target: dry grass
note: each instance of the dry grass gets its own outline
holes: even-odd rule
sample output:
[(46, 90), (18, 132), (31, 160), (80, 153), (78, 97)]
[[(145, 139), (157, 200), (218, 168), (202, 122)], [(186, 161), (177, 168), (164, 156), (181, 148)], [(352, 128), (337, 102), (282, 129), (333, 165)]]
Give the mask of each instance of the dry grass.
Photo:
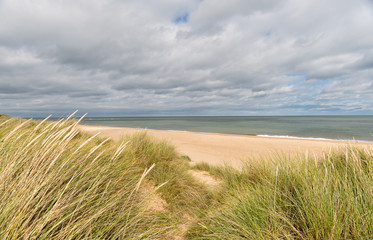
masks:
[(65, 120), (54, 122), (38, 122), (30, 120), (12, 119), (0, 115), (0, 239), (95, 239), (99, 238), (140, 239), (157, 238), (169, 234), (173, 227), (172, 222), (167, 215), (152, 213), (146, 210), (147, 203), (140, 199), (137, 190), (142, 176), (143, 168), (137, 162), (126, 142), (116, 144), (108, 140), (103, 140), (81, 134), (77, 129), (78, 122)]

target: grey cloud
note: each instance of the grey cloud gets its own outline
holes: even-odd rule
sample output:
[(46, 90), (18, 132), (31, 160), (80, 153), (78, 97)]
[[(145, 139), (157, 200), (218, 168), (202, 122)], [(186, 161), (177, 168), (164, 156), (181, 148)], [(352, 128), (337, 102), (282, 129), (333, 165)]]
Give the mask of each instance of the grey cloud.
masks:
[(354, 67), (356, 68), (353, 70), (365, 70), (372, 69), (373, 67), (373, 49), (369, 49), (371, 50), (365, 52), (362, 56), (356, 63)]
[(26, 93), (30, 92), (31, 89), (29, 87), (19, 86), (10, 85), (4, 84), (0, 84), (0, 93), (3, 94), (13, 94)]
[[(310, 114), (324, 113), (328, 110), (337, 113), (359, 112), (373, 113), (372, 87), (373, 45), (373, 5), (367, 0), (296, 1), (292, 0), (267, 1), (162, 0), (155, 3), (143, 0), (121, 1), (117, 0), (101, 1), (92, 0), (62, 1), (43, 1), (37, 2), (4, 0), (0, 2), (0, 110), (5, 113), (40, 115), (48, 110), (54, 113), (73, 111), (78, 108), (96, 115), (141, 115), (194, 113), (203, 115), (216, 113), (232, 115), (261, 114)], [(176, 24), (175, 19), (186, 14), (190, 17), (187, 22)]]

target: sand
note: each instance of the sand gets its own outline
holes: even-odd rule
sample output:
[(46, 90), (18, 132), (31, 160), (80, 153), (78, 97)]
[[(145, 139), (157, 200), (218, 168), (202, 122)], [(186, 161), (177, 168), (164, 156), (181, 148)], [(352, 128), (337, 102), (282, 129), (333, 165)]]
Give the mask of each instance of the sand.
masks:
[[(293, 156), (291, 157), (307, 154), (312, 156), (315, 155), (319, 157), (328, 153), (332, 149), (352, 145), (363, 147), (371, 148), (373, 143), (346, 141), (312, 140), (306, 139), (299, 139), (279, 138), (224, 134), (202, 133), (176, 131), (158, 130), (146, 130), (148, 134), (156, 138), (168, 141), (175, 146), (178, 152), (182, 155), (189, 156), (193, 163), (198, 163), (205, 162), (214, 165), (222, 165), (227, 164), (231, 166), (239, 168), (246, 161), (251, 161), (254, 159), (267, 159), (278, 155)], [(110, 137), (114, 140), (120, 140), (124, 135), (140, 131), (144, 131), (144, 129), (109, 127), (79, 125), (80, 129), (86, 132), (93, 134), (100, 133), (99, 136), (106, 137)]]

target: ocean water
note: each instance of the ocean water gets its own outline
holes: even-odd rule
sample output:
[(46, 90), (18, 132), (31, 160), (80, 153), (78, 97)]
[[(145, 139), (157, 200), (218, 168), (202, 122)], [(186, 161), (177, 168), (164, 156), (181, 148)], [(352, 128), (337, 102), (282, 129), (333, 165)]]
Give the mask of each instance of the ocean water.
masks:
[(85, 118), (81, 124), (88, 125), (140, 128), (166, 130), (200, 132), (233, 134), (263, 136), (276, 137), (301, 138), (348, 140), (366, 141), (373, 142), (373, 116), (304, 116), (262, 117), (256, 116), (254, 117), (138, 117), (116, 118)]

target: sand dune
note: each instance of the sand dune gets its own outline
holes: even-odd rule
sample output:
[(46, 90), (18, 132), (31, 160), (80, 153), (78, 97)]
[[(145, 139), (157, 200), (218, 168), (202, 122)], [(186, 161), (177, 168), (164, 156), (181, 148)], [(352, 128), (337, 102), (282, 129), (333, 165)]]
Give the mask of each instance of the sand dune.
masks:
[[(251, 136), (222, 134), (202, 133), (186, 132), (159, 130), (146, 130), (148, 134), (157, 138), (167, 140), (175, 146), (180, 154), (189, 156), (194, 163), (205, 162), (214, 165), (222, 165), (226, 163), (234, 167), (240, 167), (244, 161), (250, 161), (250, 159), (256, 159), (272, 157), (278, 154), (283, 154), (289, 156), (294, 156), (299, 154), (303, 154), (307, 152), (311, 155), (315, 154), (320, 156), (324, 153), (328, 153), (330, 149), (350, 145), (356, 145), (364, 147), (372, 147), (373, 143), (320, 140), (294, 139)], [(79, 129), (92, 134), (100, 132), (100, 136), (106, 137), (110, 137), (115, 140), (119, 140), (123, 135), (140, 131), (144, 131), (144, 129), (110, 127), (92, 126), (81, 125)]]

